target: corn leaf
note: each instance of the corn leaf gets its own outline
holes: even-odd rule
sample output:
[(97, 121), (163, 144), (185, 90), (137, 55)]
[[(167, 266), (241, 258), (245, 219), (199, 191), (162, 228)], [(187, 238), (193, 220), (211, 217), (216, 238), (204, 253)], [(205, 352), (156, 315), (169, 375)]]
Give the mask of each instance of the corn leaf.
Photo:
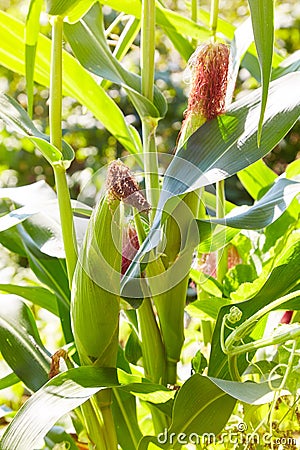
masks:
[[(182, 444), (201, 443), (199, 436), (203, 435), (203, 438), (209, 439), (215, 437), (216, 441), (209, 442), (213, 445), (217, 442), (217, 436), (222, 430), (228, 419), (237, 400), (253, 405), (261, 405), (269, 402), (273, 399), (275, 394), (268, 382), (260, 383), (249, 382), (243, 383), (230, 381), (204, 376), (196, 373), (185, 382), (179, 391), (174, 403), (171, 426), (156, 436), (145, 436), (141, 441), (137, 450), (146, 450), (151, 442), (162, 449), (179, 448), (178, 444)], [(280, 380), (274, 384), (279, 386)], [(210, 441), (202, 440), (205, 444)]]
[[(134, 153), (140, 150), (141, 146), (140, 140), (134, 128), (127, 125), (124, 117), (121, 111), (115, 103), (87, 71), (67, 52), (63, 50), (63, 68), (64, 72), (63, 89), (63, 94), (77, 99), (80, 103), (88, 108), (119, 141), (129, 152)], [(24, 54), (24, 24), (6, 13), (0, 10), (0, 60), (2, 65), (13, 71), (21, 74), (25, 74)], [(34, 80), (38, 83), (44, 86), (49, 86), (51, 40), (40, 34), (36, 57)]]
[(273, 171), (265, 164), (263, 160), (258, 160), (258, 161), (246, 168), (241, 171), (237, 174), (239, 179), (242, 183), (245, 188), (252, 197), (256, 200), (261, 196), (261, 193), (265, 191), (269, 186), (273, 184), (277, 177), (274, 171)]
[(50, 137), (39, 131), (35, 126), (23, 108), (12, 98), (5, 94), (0, 94), (0, 117), (7, 125), (12, 127), (17, 132), (29, 138), (39, 149), (43, 155), (51, 165), (52, 164), (62, 160), (69, 163), (74, 159), (74, 152), (70, 145), (63, 141), (62, 146), (62, 152), (51, 144), (50, 143)]
[(174, 403), (172, 418), (172, 423), (169, 429), (162, 432), (155, 437), (144, 437), (141, 441), (138, 448), (140, 450), (148, 449), (149, 442), (151, 442), (164, 449), (176, 448), (177, 436), (187, 441), (180, 444), (186, 444), (190, 443), (189, 436), (200, 435), (204, 433), (213, 433), (216, 435), (221, 432), (231, 414), (236, 402), (236, 400), (227, 394), (209, 379), (198, 374), (195, 374), (186, 381), (179, 391)]
[[(209, 222), (214, 224), (215, 223), (229, 227), (244, 229), (261, 229), (269, 225), (277, 220), (289, 206), (293, 199), (300, 191), (300, 182), (290, 180), (283, 178), (279, 178), (265, 195), (251, 207), (246, 207), (237, 208), (222, 219), (210, 219)], [(239, 210), (244, 210), (244, 211), (239, 214)]]
[(47, 10), (50, 15), (58, 15), (63, 16), (65, 15), (71, 10), (79, 5), (85, 3), (81, 0), (47, 0)]
[[(0, 190), (0, 198), (8, 199), (13, 203), (15, 207), (25, 205), (28, 211), (35, 212), (23, 221), (21, 217), (17, 225), (13, 226), (0, 232), (0, 241), (2, 245), (15, 252), (28, 258), (30, 266), (33, 271), (39, 280), (49, 288), (55, 295), (55, 301), (41, 297), (39, 298), (35, 297), (36, 302), (43, 302), (43, 306), (55, 313), (59, 312), (66, 341), (69, 342), (73, 340), (70, 322), (70, 293), (64, 258), (64, 253), (61, 234), (61, 229), (59, 223), (57, 201), (54, 191), (44, 182), (39, 182), (31, 185), (14, 188), (6, 188)], [(7, 215), (2, 217), (1, 220), (5, 220), (11, 216)], [(9, 222), (9, 219), (7, 225), (14, 225)], [(45, 212), (45, 206), (47, 206), (47, 212)], [(9, 212), (11, 205), (8, 205)]]
[(23, 302), (15, 297), (7, 295), (0, 297), (0, 350), (3, 357), (14, 372), (24, 383), (30, 389), (35, 391), (47, 382), (50, 363), (49, 354), (43, 346), (36, 325), (34, 318), (28, 306)]
[(13, 372), (12, 372), (0, 379), (0, 388), (1, 390), (14, 385), (15, 384), (19, 383), (21, 381), (19, 377)]
[(102, 10), (97, 2), (90, 10), (79, 22), (71, 25), (67, 24), (64, 25), (65, 34), (74, 53), (82, 65), (91, 72), (103, 78), (120, 85), (125, 88), (141, 117), (149, 116), (159, 118), (164, 116), (166, 112), (166, 102), (163, 96), (156, 87), (154, 90), (154, 103), (151, 102), (141, 94), (141, 77), (126, 70), (113, 56), (110, 51), (104, 34)]
[[(115, 391), (121, 389), (132, 395), (145, 399), (150, 402), (156, 402), (167, 401), (174, 396), (175, 392), (170, 391), (166, 387), (149, 383), (140, 377), (131, 375), (119, 370), (117, 378), (117, 370), (112, 368), (98, 368), (89, 366), (72, 369), (58, 375), (49, 381), (26, 402), (18, 412), (14, 419), (6, 430), (0, 442), (1, 450), (32, 450), (58, 420), (62, 416), (82, 404), (102, 389), (113, 387)], [(41, 410), (45, 413), (40, 414)]]
[(31, 0), (27, 17), (26, 21), (25, 38), (25, 53), (26, 75), (26, 83), (28, 102), (28, 115), (32, 118), (33, 108), (33, 99), (34, 77), (34, 72), (36, 51), (39, 32), (40, 26), (40, 16), (42, 5), (42, 0)]
[(274, 0), (248, 0), (251, 13), (251, 15), (254, 38), (261, 70), (262, 89), (261, 104), (261, 111), (258, 126), (258, 134), (257, 132), (258, 145), (260, 142), (263, 126), (264, 117), (268, 96), (268, 91), (272, 68), (273, 45), (274, 41)]
[(31, 302), (36, 305), (41, 307), (49, 311), (58, 317), (57, 299), (54, 293), (50, 291), (50, 290), (40, 286), (22, 286), (10, 284), (0, 284), (0, 291), (8, 293), (17, 295)]

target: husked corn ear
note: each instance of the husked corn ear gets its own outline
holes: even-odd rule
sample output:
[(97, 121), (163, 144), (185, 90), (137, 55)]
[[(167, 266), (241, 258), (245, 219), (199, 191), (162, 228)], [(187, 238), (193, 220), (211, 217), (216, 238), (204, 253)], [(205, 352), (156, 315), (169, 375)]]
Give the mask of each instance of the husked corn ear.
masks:
[(107, 366), (114, 367), (116, 363), (118, 344), (119, 310), (119, 299), (121, 271), (122, 245), (122, 228), (120, 222), (120, 215), (119, 200), (108, 201), (108, 196), (105, 196), (97, 206), (90, 220), (86, 236), (76, 269), (73, 282), (71, 312), (73, 330), (76, 344), (82, 364), (86, 365), (91, 364), (102, 367)]

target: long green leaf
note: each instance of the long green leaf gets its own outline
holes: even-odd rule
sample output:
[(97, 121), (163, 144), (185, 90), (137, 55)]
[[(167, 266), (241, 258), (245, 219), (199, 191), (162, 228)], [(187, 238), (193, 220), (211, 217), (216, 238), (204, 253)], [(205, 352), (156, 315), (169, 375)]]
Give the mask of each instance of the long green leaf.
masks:
[(26, 402), (19, 411), (5, 432), (1, 440), (0, 445), (1, 450), (32, 450), (58, 420), (62, 416), (82, 404), (102, 389), (108, 387), (113, 387), (117, 389), (121, 389), (134, 395), (139, 395), (151, 401), (161, 399), (164, 395), (164, 401), (168, 400), (176, 394), (162, 386), (149, 383), (140, 377), (131, 375), (121, 371), (118, 374), (120, 381), (119, 383), (117, 376), (117, 370), (112, 368), (98, 368), (89, 366), (72, 369), (58, 375), (49, 381)]
[(134, 104), (141, 117), (149, 116), (158, 118), (164, 116), (166, 112), (166, 102), (162, 94), (155, 87), (154, 92), (154, 104), (141, 94), (141, 77), (126, 70), (111, 53), (105, 38), (103, 25), (102, 10), (97, 2), (89, 11), (78, 23), (71, 25), (65, 24), (64, 28), (65, 34), (71, 46), (73, 51), (80, 62), (85, 68), (103, 78), (118, 84), (125, 88)]
[[(254, 405), (259, 405), (271, 402), (275, 395), (268, 382), (260, 383), (249, 382), (243, 383), (224, 380), (203, 376), (196, 373), (184, 383), (175, 400), (172, 417), (172, 423), (169, 429), (164, 431), (155, 437), (147, 436), (142, 439), (139, 446), (139, 450), (143, 450), (147, 449), (150, 442), (164, 449), (178, 449), (182, 447), (178, 445), (177, 440), (183, 444), (183, 439), (188, 443), (197, 443), (196, 435), (213, 436), (217, 437), (224, 427), (237, 400)], [(193, 440), (189, 441), (191, 436), (193, 436)]]
[[(14, 188), (6, 188), (0, 190), (0, 198), (5, 198), (11, 200), (15, 206), (20, 206), (24, 205), (29, 211), (33, 211), (37, 212), (23, 221), (19, 221), (18, 225), (0, 232), (0, 242), (9, 249), (27, 257), (31, 268), (39, 280), (55, 294), (55, 304), (50, 298), (46, 299), (43, 295), (39, 300), (35, 296), (35, 301), (44, 303), (39, 305), (48, 308), (55, 314), (58, 309), (66, 342), (72, 341), (73, 339), (70, 322), (70, 311), (69, 309), (70, 293), (66, 271), (62, 241), (57, 202), (55, 192), (44, 182), (39, 182), (31, 185)], [(6, 215), (0, 219), (1, 220), (6, 220)]]
[(43, 384), (47, 382), (50, 363), (49, 355), (43, 346), (36, 326), (34, 318), (29, 308), (20, 300), (11, 296), (0, 296), (0, 350), (3, 357), (16, 374), (24, 383), (29, 388), (34, 391), (40, 388)]
[(162, 213), (167, 201), (173, 197), (210, 184), (233, 175), (266, 155), (285, 135), (298, 119), (300, 111), (300, 93), (299, 89), (300, 73), (293, 73), (272, 82), (270, 86), (269, 100), (264, 117), (264, 131), (259, 148), (257, 144), (257, 124), (260, 113), (261, 90), (257, 90), (241, 100), (232, 104), (226, 114), (206, 123), (191, 136), (186, 145), (178, 151), (166, 171), (157, 214), (152, 229), (143, 243), (133, 261), (122, 280), (122, 292), (126, 297), (141, 296), (140, 280), (133, 280), (140, 274), (140, 264), (145, 260), (145, 255), (159, 244)]
[(245, 210), (245, 207), (237, 208), (233, 212), (221, 219), (211, 219), (209, 223), (215, 223), (241, 229), (260, 229), (265, 227), (277, 220), (289, 206), (293, 199), (300, 191), (300, 182), (295, 181), (283, 178), (280, 178), (265, 195), (252, 207), (246, 207), (245, 211), (238, 214), (239, 209)]
[(274, 0), (248, 0), (251, 13), (252, 25), (254, 34), (254, 38), (261, 70), (262, 89), (261, 106), (261, 112), (258, 125), (258, 134), (257, 132), (258, 145), (260, 142), (264, 117), (268, 96), (268, 91), (272, 68), (273, 45), (274, 41)]
[(62, 160), (70, 163), (74, 157), (74, 151), (64, 140), (62, 146), (62, 151), (59, 150), (51, 144), (49, 136), (39, 131), (35, 126), (23, 108), (12, 98), (5, 94), (0, 94), (0, 118), (8, 125), (12, 127), (16, 131), (24, 136), (28, 137), (39, 149), (50, 164), (52, 164)]
[(21, 381), (19, 377), (13, 372), (12, 372), (0, 379), (0, 389), (5, 389), (5, 388), (13, 386), (15, 384), (16, 384)]
[(47, 0), (47, 10), (50, 15), (58, 15), (63, 16), (67, 14), (70, 10), (78, 6), (78, 4), (83, 3), (85, 3), (81, 0)]
[[(67, 52), (63, 50), (63, 65), (64, 69), (63, 90), (63, 94), (76, 98), (79, 102), (87, 107), (119, 141), (129, 152), (134, 153), (140, 150), (141, 146), (140, 139), (137, 135), (134, 128), (127, 125), (124, 117), (121, 111), (115, 103), (87, 71)], [(0, 60), (2, 65), (15, 72), (25, 74), (24, 51), (24, 24), (2, 11), (0, 11)], [(51, 42), (48, 38), (40, 34), (36, 57), (36, 62), (34, 76), (35, 81), (44, 86), (49, 86)]]
[(236, 400), (227, 394), (209, 379), (198, 374), (195, 374), (184, 383), (175, 399), (172, 417), (172, 423), (169, 429), (164, 431), (156, 437), (146, 437), (142, 439), (139, 445), (139, 450), (143, 450), (147, 449), (150, 441), (162, 448), (167, 449), (176, 449), (181, 448), (176, 439), (186, 439), (186, 444), (190, 443), (188, 439), (193, 433), (193, 436), (205, 433), (212, 433), (216, 435), (221, 432), (231, 414), (236, 402)]
[(237, 174), (239, 179), (242, 183), (245, 188), (252, 197), (256, 200), (260, 197), (262, 192), (267, 189), (271, 185), (273, 184), (277, 177), (277, 176), (262, 160), (258, 160), (258, 161), (246, 168), (241, 171)]
[(55, 377), (49, 381), (33, 396), (28, 400), (18, 412), (15, 418), (6, 431), (1, 440), (1, 450), (30, 450), (35, 449), (38, 443), (55, 424), (60, 417), (79, 406), (104, 387), (110, 387), (119, 385), (116, 376), (116, 370), (108, 368), (102, 369), (90, 367), (84, 367), (76, 369), (72, 369)]
[(31, 0), (27, 17), (26, 21), (25, 38), (25, 52), (26, 74), (26, 83), (28, 102), (28, 113), (30, 117), (32, 117), (33, 109), (33, 99), (34, 77), (34, 72), (36, 51), (39, 32), (40, 26), (40, 16), (42, 5), (42, 0)]
[(55, 315), (59, 316), (57, 305), (57, 300), (55, 295), (48, 289), (38, 286), (21, 286), (10, 284), (0, 284), (0, 291), (2, 291), (10, 294), (14, 294), (24, 298), (25, 299), (30, 301), (34, 304), (39, 306), (49, 311)]

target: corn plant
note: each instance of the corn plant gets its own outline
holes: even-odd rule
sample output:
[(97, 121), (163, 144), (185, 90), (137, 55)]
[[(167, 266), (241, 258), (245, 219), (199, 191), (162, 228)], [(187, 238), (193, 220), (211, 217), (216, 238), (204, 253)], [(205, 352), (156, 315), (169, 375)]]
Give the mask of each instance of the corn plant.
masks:
[[(204, 448), (251, 448), (277, 448), (284, 441), (297, 447), (293, 430), (298, 427), (299, 371), (299, 257), (299, 160), (293, 161), (279, 177), (262, 160), (284, 138), (300, 116), (300, 93), (299, 54), (284, 58), (274, 51), (274, 16), (277, 12), (273, 0), (248, 0), (249, 18), (237, 28), (220, 18), (219, 1), (212, 0), (209, 13), (194, 0), (181, 11), (168, 9), (162, 2), (153, 0), (47, 0), (31, 0), (25, 24), (0, 10), (0, 64), (26, 77), (28, 111), (6, 93), (0, 93), (0, 117), (10, 132), (28, 138), (51, 165), (55, 178), (55, 193), (44, 181), (21, 187), (1, 189), (0, 243), (11, 251), (26, 258), (38, 281), (35, 285), (0, 284), (0, 352), (12, 372), (0, 380), (1, 389), (22, 382), (31, 395), (4, 430), (0, 442), (1, 450), (64, 449), (86, 448), (104, 450)], [(75, 152), (62, 136), (62, 95), (73, 97), (86, 107), (121, 144), (127, 155), (100, 170), (105, 181), (93, 207), (70, 197), (66, 176)], [(160, 156), (156, 138), (158, 123), (163, 123), (168, 104), (155, 82), (155, 35), (160, 28), (190, 70), (190, 92), (174, 152)], [(63, 345), (52, 355), (42, 342), (31, 305), (50, 311), (60, 319)], [(49, 87), (49, 136), (36, 125), (33, 113), (35, 83)], [(255, 202), (251, 207), (238, 207), (225, 198), (224, 180), (236, 174)], [(123, 111), (108, 94), (112, 83), (122, 88), (140, 118), (142, 133), (126, 122)], [(235, 100), (235, 84), (241, 64), (257, 79), (260, 87)], [(115, 10), (115, 24), (126, 21), (113, 52), (108, 44), (110, 30), (105, 28), (104, 6)], [(122, 62), (134, 43), (140, 46), (140, 74), (129, 71)], [(40, 13), (46, 9), (52, 29), (51, 40), (39, 31)], [(188, 304), (186, 295), (192, 284), (197, 292), (196, 300)], [(69, 429), (61, 427), (61, 418), (68, 416)], [(272, 319), (276, 310), (283, 311), (279, 320)]]

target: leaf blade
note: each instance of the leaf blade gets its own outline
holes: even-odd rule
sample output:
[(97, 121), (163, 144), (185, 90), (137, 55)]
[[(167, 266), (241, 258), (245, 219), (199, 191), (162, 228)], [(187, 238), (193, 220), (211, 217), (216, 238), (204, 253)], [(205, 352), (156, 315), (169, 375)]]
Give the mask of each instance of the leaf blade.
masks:
[(258, 126), (257, 140), (259, 145), (262, 132), (264, 115), (268, 97), (268, 91), (272, 68), (273, 47), (274, 41), (274, 0), (248, 0), (251, 13), (251, 17), (255, 43), (261, 70), (262, 87), (261, 110)]

